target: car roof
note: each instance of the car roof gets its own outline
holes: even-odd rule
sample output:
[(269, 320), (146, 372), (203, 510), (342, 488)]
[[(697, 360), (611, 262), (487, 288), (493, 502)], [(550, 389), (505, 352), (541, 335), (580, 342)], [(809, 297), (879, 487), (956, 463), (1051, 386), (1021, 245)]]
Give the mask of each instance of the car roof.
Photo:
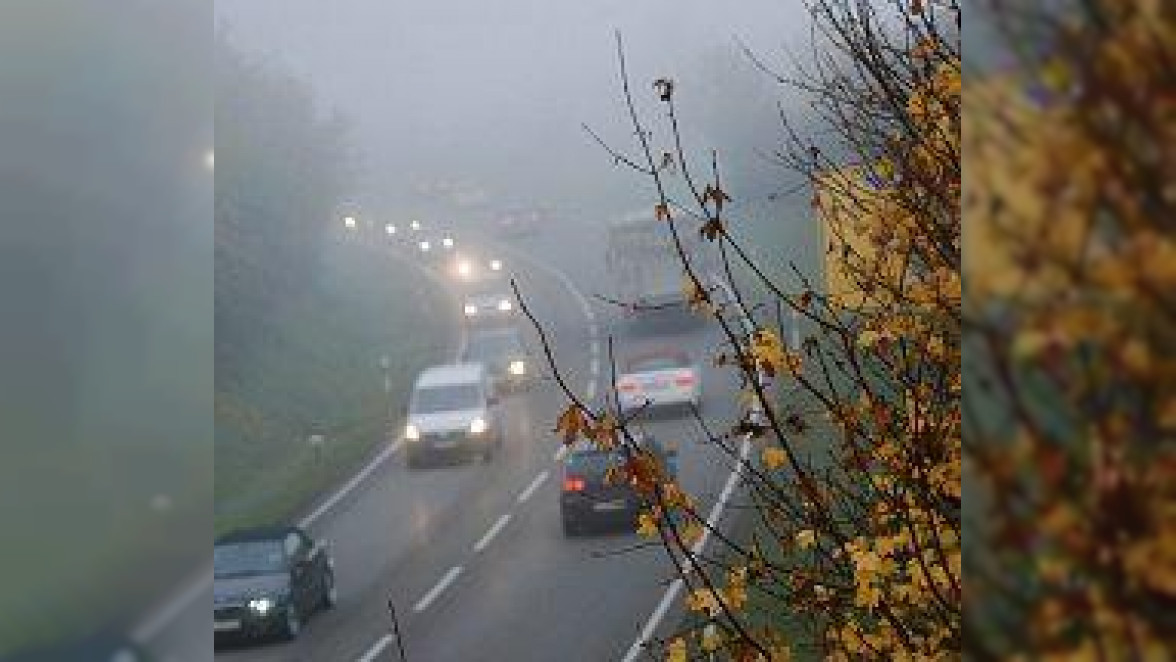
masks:
[(636, 363), (661, 358), (671, 358), (686, 363), (690, 363), (690, 355), (684, 350), (670, 346), (656, 347), (650, 348), (631, 354), (625, 358), (624, 364), (630, 366)]
[(484, 377), (485, 369), (483, 363), (467, 362), (429, 367), (421, 373), (417, 380), (417, 388), (426, 388), (434, 386), (475, 382), (481, 381)]
[(508, 337), (513, 340), (517, 341), (521, 340), (521, 334), (517, 328), (513, 326), (504, 326), (500, 327), (481, 329), (472, 332), (466, 345), (473, 344), (474, 341), (485, 338), (495, 338)]
[(216, 540), (215, 545), (248, 542), (255, 542), (277, 540), (282, 540), (289, 534), (293, 532), (299, 532), (299, 528), (292, 526), (270, 526), (266, 527), (257, 527), (245, 529), (239, 529), (226, 534)]

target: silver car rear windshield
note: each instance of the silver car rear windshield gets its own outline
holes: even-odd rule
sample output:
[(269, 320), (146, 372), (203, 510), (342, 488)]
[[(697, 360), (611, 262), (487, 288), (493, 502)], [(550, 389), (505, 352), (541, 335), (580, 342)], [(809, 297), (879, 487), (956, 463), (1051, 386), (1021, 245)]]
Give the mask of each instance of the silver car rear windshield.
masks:
[(685, 359), (681, 357), (669, 356), (656, 356), (633, 360), (628, 363), (627, 370), (634, 373), (641, 372), (651, 372), (689, 367), (689, 362)]
[(461, 383), (436, 386), (418, 389), (414, 394), (410, 409), (413, 414), (424, 414), (475, 409), (482, 406), (482, 395), (479, 386), (475, 383)]

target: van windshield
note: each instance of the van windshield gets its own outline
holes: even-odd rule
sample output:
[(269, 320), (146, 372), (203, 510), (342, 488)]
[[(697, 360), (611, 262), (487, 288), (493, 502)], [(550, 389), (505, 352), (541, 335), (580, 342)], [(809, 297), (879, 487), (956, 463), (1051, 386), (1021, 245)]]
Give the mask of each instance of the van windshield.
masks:
[(457, 411), (475, 409), (482, 407), (481, 391), (476, 383), (453, 384), (441, 385), (418, 389), (414, 394), (411, 409), (413, 414), (426, 414), (450, 411)]

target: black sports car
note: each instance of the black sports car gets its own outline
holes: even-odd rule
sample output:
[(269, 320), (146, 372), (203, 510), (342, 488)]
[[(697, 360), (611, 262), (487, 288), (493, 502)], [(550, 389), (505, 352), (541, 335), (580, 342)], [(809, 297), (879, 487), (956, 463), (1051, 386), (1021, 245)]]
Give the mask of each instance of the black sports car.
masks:
[(229, 534), (217, 540), (214, 549), (214, 634), (218, 642), (230, 638), (251, 638), (271, 636), (293, 639), (300, 633), (303, 620), (319, 609), (332, 607), (337, 599), (334, 577), (334, 565), (325, 546), (315, 542), (300, 528), (291, 526), (243, 530)]

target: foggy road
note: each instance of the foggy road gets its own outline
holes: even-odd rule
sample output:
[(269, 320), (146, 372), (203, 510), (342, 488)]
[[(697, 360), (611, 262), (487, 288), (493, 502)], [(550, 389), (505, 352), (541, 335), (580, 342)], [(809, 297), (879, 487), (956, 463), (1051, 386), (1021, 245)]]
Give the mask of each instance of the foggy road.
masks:
[[(501, 659), (526, 660), (564, 659), (573, 660), (624, 659), (666, 591), (674, 567), (659, 546), (617, 553), (644, 541), (626, 532), (566, 539), (559, 520), (559, 444), (551, 430), (565, 400), (553, 383), (546, 379), (529, 392), (505, 400), (507, 433), (505, 451), (488, 464), (464, 464), (409, 472), (397, 441), (390, 442), (385, 457), (348, 493), (308, 526), (313, 536), (328, 540), (335, 558), (340, 600), (336, 609), (313, 616), (295, 642), (262, 642), (217, 649), (216, 660), (397, 660), (388, 603), (395, 605), (409, 660)], [(592, 245), (563, 248), (550, 237), (537, 239), (511, 259), (523, 298), (546, 327), (561, 373), (578, 395), (598, 401), (608, 390), (606, 306), (591, 297), (604, 275)], [(730, 474), (724, 453), (701, 442), (693, 423), (682, 417), (650, 421), (649, 430), (680, 447), (680, 479), (708, 510)], [(177, 662), (210, 659), (210, 593), (205, 593), (158, 635), (152, 647), (160, 655)], [(732, 420), (734, 383), (703, 360), (704, 408), (708, 420)], [(678, 345), (697, 355), (717, 345), (716, 331), (706, 326), (668, 336), (637, 340)], [(618, 350), (632, 340), (623, 335), (613, 338)]]

